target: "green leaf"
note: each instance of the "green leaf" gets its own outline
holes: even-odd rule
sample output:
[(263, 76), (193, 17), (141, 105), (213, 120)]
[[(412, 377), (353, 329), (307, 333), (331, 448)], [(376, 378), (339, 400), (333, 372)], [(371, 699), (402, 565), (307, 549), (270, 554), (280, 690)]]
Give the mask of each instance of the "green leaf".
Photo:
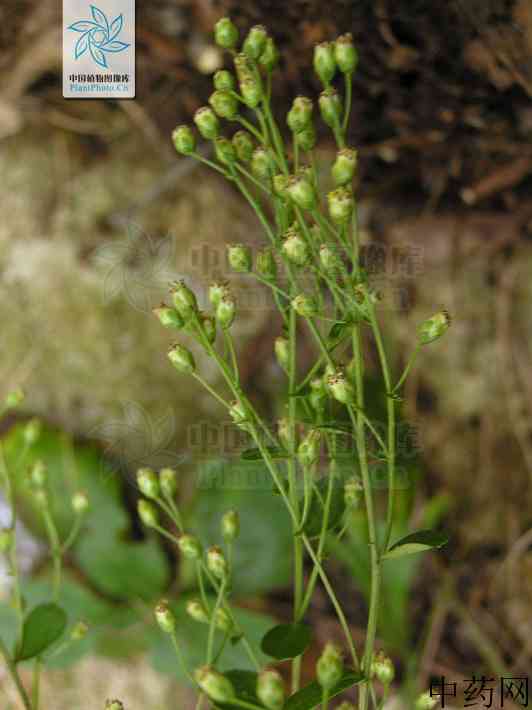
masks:
[[(329, 483), (329, 478), (322, 478), (317, 483), (313, 493), (307, 520), (303, 528), (303, 532), (309, 537), (315, 537), (319, 535), (321, 531), (324, 511), (323, 503), (325, 502)], [(327, 530), (334, 528), (340, 524), (345, 510), (344, 491), (343, 484), (339, 481), (334, 481), (333, 485)], [(303, 497), (300, 501), (301, 510), (303, 505)]]
[(422, 552), (432, 549), (442, 548), (448, 541), (448, 536), (444, 533), (431, 530), (422, 530), (410, 534), (402, 538), (393, 544), (390, 548), (382, 557), (382, 559), (392, 559)]
[(23, 627), (21, 647), (16, 657), (17, 662), (30, 659), (39, 655), (60, 638), (64, 631), (67, 623), (67, 616), (64, 610), (56, 604), (50, 603), (42, 604), (34, 608), (25, 619)]
[[(245, 450), (241, 454), (241, 459), (245, 461), (262, 461), (262, 454), (258, 448), (250, 448)], [(265, 447), (268, 452), (272, 458), (277, 459), (284, 458), (288, 458), (288, 453), (285, 449), (278, 447)]]
[[(224, 673), (224, 676), (230, 680), (233, 686), (237, 698), (241, 701), (261, 706), (262, 705), (258, 699), (256, 694), (257, 678), (257, 673), (252, 671), (240, 670), (230, 670)], [(214, 706), (226, 710), (241, 710), (241, 707), (232, 703), (219, 703)]]
[[(322, 700), (322, 687), (315, 680), (288, 698), (283, 709), (284, 710), (310, 710), (318, 706)], [(364, 676), (360, 673), (350, 670), (346, 670), (338, 684), (331, 689), (328, 694), (328, 698), (330, 699), (341, 693), (354, 685), (359, 683), (364, 680)]]
[(281, 624), (274, 627), (267, 632), (261, 642), (261, 648), (264, 653), (278, 660), (282, 660), (291, 659), (301, 655), (309, 645), (312, 637), (312, 631), (310, 627), (302, 623), (294, 623), (290, 624)]

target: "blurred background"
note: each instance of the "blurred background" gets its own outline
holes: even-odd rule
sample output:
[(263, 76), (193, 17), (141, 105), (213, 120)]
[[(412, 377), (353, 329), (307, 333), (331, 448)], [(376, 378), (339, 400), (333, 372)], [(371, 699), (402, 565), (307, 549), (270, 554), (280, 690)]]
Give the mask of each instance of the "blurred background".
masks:
[[(52, 708), (101, 707), (104, 696), (120, 696), (129, 708), (189, 707), (169, 645), (149, 623), (151, 602), (168, 591), (182, 606), (195, 585), (189, 570), (159, 539), (145, 537), (135, 517), (134, 471), (140, 466), (175, 465), (183, 475), (182, 501), (192, 526), (210, 540), (228, 503), (216, 485), (241, 444), (221, 423), (221, 410), (190, 381), (177, 377), (164, 354), (173, 337), (151, 316), (171, 281), (185, 275), (201, 296), (213, 277), (226, 276), (225, 242), (262, 243), (263, 237), (250, 209), (221, 177), (174, 153), (169, 134), (176, 124), (188, 122), (212, 92), (211, 74), (228, 60), (212, 42), (212, 24), (229, 13), (244, 34), (256, 22), (267, 25), (284, 55), (274, 83), (277, 117), (281, 124), (295, 94), (317, 96), (319, 85), (310, 69), (314, 44), (352, 31), (361, 58), (355, 81), (350, 142), (360, 154), (360, 211), (365, 241), (383, 285), (387, 343), (397, 368), (404, 364), (417, 323), (444, 306), (452, 313), (453, 326), (445, 340), (425, 349), (405, 390), (403, 466), (407, 478), (402, 525), (424, 522), (447, 528), (452, 540), (444, 552), (390, 566), (386, 582), (380, 643), (398, 663), (398, 686), (426, 689), (432, 677), (526, 676), (532, 657), (531, 407), (532, 139), (532, 5), (529, 0), (390, 0), (320, 1), (146, 0), (137, 6), (137, 96), (135, 100), (64, 100), (61, 95), (61, 10), (57, 0), (4, 0), (0, 6), (0, 180), (3, 210), (0, 225), (0, 395), (20, 385), (27, 391), (22, 414), (3, 423), (6, 450), (14, 447), (26, 417), (39, 416), (46, 424), (37, 450), (69, 492), (82, 481), (95, 501), (85, 534), (69, 559), (65, 605), (88, 620), (92, 631), (74, 654), (59, 656), (42, 689)], [(252, 490), (236, 493), (243, 518), (243, 540), (239, 559), (242, 622), (258, 639), (274, 620), (289, 616), (289, 531), (281, 510), (268, 494), (258, 514)], [(272, 337), (280, 328), (266, 294), (242, 280), (237, 287), (242, 314), (236, 329), (245, 385), (271, 418), (279, 414), (282, 375), (272, 354)], [(368, 582), (364, 555), (355, 534), (332, 546), (328, 564), (358, 640), (362, 638)], [(35, 516), (20, 489), (25, 518), (24, 558), (30, 602), (45, 593), (48, 565)], [(316, 629), (316, 648), (338, 631), (327, 598), (319, 592), (309, 614)], [(193, 622), (182, 621), (190, 657), (201, 657), (202, 641)], [(335, 151), (331, 135), (322, 131), (317, 158), (324, 171)], [(0, 684), (15, 708), (12, 688), (0, 668)], [(5, 590), (0, 623), (10, 626)], [(217, 378), (206, 361), (201, 365), (214, 385)]]

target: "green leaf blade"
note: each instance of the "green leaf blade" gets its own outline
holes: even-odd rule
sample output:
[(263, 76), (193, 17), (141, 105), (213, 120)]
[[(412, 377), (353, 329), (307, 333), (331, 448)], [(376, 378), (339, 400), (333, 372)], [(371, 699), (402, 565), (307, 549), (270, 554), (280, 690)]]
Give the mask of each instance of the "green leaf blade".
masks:
[(312, 636), (312, 631), (310, 627), (302, 623), (293, 623), (291, 624), (281, 624), (274, 627), (266, 633), (261, 642), (261, 650), (266, 654), (278, 660), (285, 660), (295, 658), (301, 655), (306, 649), (310, 643)]
[(62, 636), (67, 624), (67, 616), (64, 610), (56, 604), (50, 603), (45, 603), (37, 606), (29, 613), (24, 622), (21, 645), (16, 657), (16, 662), (27, 660), (38, 656), (53, 644)]
[[(315, 681), (314, 681), (288, 698), (283, 710), (310, 710), (320, 705), (322, 698), (322, 687)], [(328, 699), (332, 698), (364, 680), (364, 676), (360, 673), (347, 669), (338, 684), (331, 689), (328, 693)]]
[(444, 546), (448, 541), (448, 537), (445, 533), (431, 530), (421, 530), (410, 534), (396, 541), (382, 557), (383, 560), (401, 557), (440, 548)]

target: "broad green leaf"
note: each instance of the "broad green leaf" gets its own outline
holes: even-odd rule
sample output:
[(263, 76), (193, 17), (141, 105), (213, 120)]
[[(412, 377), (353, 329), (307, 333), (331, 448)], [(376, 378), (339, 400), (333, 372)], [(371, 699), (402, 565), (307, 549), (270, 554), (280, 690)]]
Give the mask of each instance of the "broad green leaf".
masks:
[[(321, 704), (322, 700), (322, 687), (315, 680), (288, 698), (283, 709), (284, 710), (310, 710)], [(356, 684), (360, 683), (364, 678), (362, 674), (351, 670), (346, 670), (338, 684), (331, 689), (328, 694), (329, 700)]]
[[(260, 706), (262, 705), (258, 699), (256, 694), (257, 678), (257, 673), (252, 671), (240, 670), (228, 670), (223, 675), (230, 680), (235, 691), (236, 696), (238, 700)], [(241, 710), (241, 707), (233, 703), (219, 703), (214, 706), (226, 710)]]
[(301, 655), (309, 645), (312, 635), (312, 631), (310, 627), (302, 623), (294, 623), (292, 624), (281, 624), (274, 627), (267, 632), (263, 638), (261, 644), (262, 651), (268, 655), (278, 660), (282, 660), (291, 659)]
[[(241, 459), (245, 461), (262, 461), (262, 454), (258, 448), (250, 448), (245, 450), (241, 454)], [(275, 459), (281, 459), (288, 458), (288, 453), (285, 449), (278, 447), (266, 447), (267, 450), (270, 456)]]
[(64, 610), (56, 604), (50, 603), (38, 605), (29, 613), (24, 622), (23, 628), (21, 645), (16, 657), (17, 662), (33, 658), (39, 655), (48, 648), (61, 637), (66, 627), (67, 621), (67, 616)]
[(440, 548), (447, 543), (448, 537), (444, 533), (430, 530), (421, 530), (408, 535), (395, 542), (382, 557), (382, 559), (391, 559), (423, 552), (432, 549)]
[[(317, 482), (316, 487), (317, 490), (313, 490), (312, 498), (308, 515), (303, 530), (308, 537), (315, 537), (320, 534), (322, 526), (324, 511), (324, 504), (326, 500), (329, 478), (322, 478)], [(333, 484), (327, 529), (329, 530), (334, 528), (340, 524), (345, 510), (344, 491), (343, 485), (341, 481), (334, 481)], [(301, 510), (303, 506), (303, 497), (300, 501)]]

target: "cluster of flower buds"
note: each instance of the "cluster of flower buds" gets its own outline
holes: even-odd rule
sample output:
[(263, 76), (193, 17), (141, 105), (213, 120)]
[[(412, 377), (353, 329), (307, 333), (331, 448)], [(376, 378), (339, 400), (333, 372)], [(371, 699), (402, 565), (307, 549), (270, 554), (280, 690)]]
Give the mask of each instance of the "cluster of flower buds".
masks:
[(315, 71), (318, 77), (324, 86), (328, 87), (333, 79), (338, 68), (344, 74), (350, 75), (355, 71), (358, 63), (358, 56), (351, 33), (347, 33), (340, 36), (333, 42), (322, 42), (315, 47), (313, 62)]
[[(214, 308), (216, 321), (224, 331), (229, 329), (233, 323), (236, 313), (236, 303), (227, 283), (225, 282), (221, 283), (215, 282), (209, 287), (209, 299)], [(239, 259), (242, 255), (239, 251)]]
[(256, 690), (257, 697), (265, 708), (269, 710), (282, 710), (285, 700), (285, 691), (283, 679), (279, 672), (273, 669), (267, 669), (258, 674)]
[(383, 652), (380, 652), (375, 655), (372, 661), (370, 671), (370, 675), (377, 678), (377, 680), (385, 686), (389, 686), (392, 682), (395, 676), (395, 671), (393, 663), (390, 658), (386, 656)]
[(451, 324), (451, 318), (449, 314), (446, 310), (442, 310), (425, 321), (418, 329), (418, 337), (420, 345), (426, 345), (442, 337), (448, 330)]
[(316, 667), (316, 675), (319, 685), (325, 690), (330, 690), (341, 680), (344, 668), (343, 659), (341, 651), (335, 644), (328, 642), (317, 662)]

